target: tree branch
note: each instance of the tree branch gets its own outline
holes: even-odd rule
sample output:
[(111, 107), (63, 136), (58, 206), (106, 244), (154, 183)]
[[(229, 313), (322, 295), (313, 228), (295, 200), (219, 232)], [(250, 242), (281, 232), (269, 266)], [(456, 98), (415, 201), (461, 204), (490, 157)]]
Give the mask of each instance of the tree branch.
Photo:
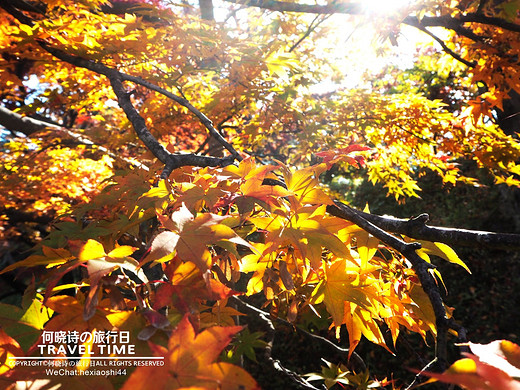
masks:
[[(420, 22), (415, 16), (409, 16), (402, 22), (416, 27), (419, 22), (423, 27), (431, 26), (429, 27), (438, 26), (453, 30), (466, 36), (471, 39), (480, 41), (484, 38), (476, 35), (470, 30), (463, 27), (464, 23), (477, 23), (495, 26), (515, 32), (520, 32), (520, 25), (508, 21), (497, 17), (490, 17), (478, 12), (476, 13), (470, 13), (456, 17), (456, 18), (449, 15), (439, 16), (426, 16), (422, 18)], [(256, 7), (273, 11), (321, 14), (344, 14), (357, 15), (363, 12), (361, 3), (345, 3), (321, 5), (313, 5), (272, 0), (224, 0), (231, 3), (239, 4), (251, 7)]]
[(453, 323), (448, 317), (438, 286), (430, 272), (434, 266), (423, 259), (415, 252), (422, 247), (419, 242), (408, 243), (391, 235), (366, 219), (354, 209), (338, 201), (334, 201), (334, 205), (327, 206), (327, 211), (331, 214), (344, 219), (351, 221), (389, 246), (401, 253), (411, 263), (424, 291), (428, 296), (435, 314), (437, 331), (436, 348), (437, 368), (441, 371), (445, 371), (447, 364), (447, 333)]
[[(441, 227), (431, 226), (426, 225), (429, 218), (427, 214), (422, 214), (416, 218), (408, 219), (401, 219), (389, 216), (381, 216), (367, 213), (357, 210), (352, 209), (359, 215), (386, 231), (404, 235), (415, 239), (436, 242), (440, 242), (450, 245), (454, 245), (476, 247), (507, 250), (516, 250), (520, 249), (520, 234), (504, 233), (497, 233), (493, 232)], [(333, 215), (337, 212), (333, 207), (330, 207), (329, 212)]]
[(492, 17), (479, 13), (468, 13), (455, 18), (448, 15), (435, 17), (433, 16), (426, 16), (420, 20), (424, 26), (444, 26), (442, 27), (451, 26), (450, 28), (460, 26), (465, 23), (476, 23), (490, 25), (498, 27), (514, 32), (520, 32), (520, 25), (508, 21), (497, 17)]
[[(314, 334), (296, 326), (283, 318), (277, 317), (272, 319), (284, 325), (292, 328), (306, 337), (317, 342), (328, 350), (340, 355), (348, 356), (349, 352), (349, 348), (343, 348), (335, 344), (330, 340), (324, 337)], [(269, 313), (266, 312), (244, 301), (235, 295), (229, 298), (247, 311), (267, 318), (269, 317)], [(367, 368), (365, 362), (354, 350), (350, 357), (354, 363), (361, 371), (365, 371)]]
[(139, 77), (128, 75), (120, 72), (121, 77), (126, 81), (130, 81), (143, 86), (149, 89), (157, 92), (173, 100), (179, 104), (185, 107), (196, 116), (199, 120), (208, 130), (213, 137), (231, 153), (236, 160), (241, 161), (242, 158), (232, 145), (228, 143), (216, 129), (210, 119), (200, 111), (193, 106), (189, 101), (182, 97), (180, 97), (162, 88)]
[[(499, 27), (514, 32), (520, 32), (520, 25), (508, 21), (500, 18), (486, 16), (480, 13), (471, 13), (457, 17), (453, 17), (449, 15), (437, 16), (425, 16), (420, 20), (414, 16), (407, 16), (402, 23), (415, 27), (428, 34), (438, 42), (446, 53), (467, 66), (472, 67), (476, 66), (476, 62), (470, 62), (464, 59), (452, 50), (439, 38), (426, 29), (426, 27), (442, 27), (454, 31), (458, 34), (477, 42), (486, 43), (487, 37), (480, 36), (469, 28), (464, 27), (464, 23), (479, 23)], [(342, 4), (314, 5), (295, 3), (273, 0), (224, 0), (232, 3), (261, 8), (273, 11), (321, 14), (346, 14), (355, 15), (363, 13), (360, 3)]]
[(307, 29), (305, 33), (300, 37), (296, 43), (292, 45), (290, 49), (287, 51), (290, 53), (294, 51), (298, 46), (302, 42), (314, 31), (315, 31), (318, 26), (330, 17), (330, 15), (328, 15), (324, 16), (320, 21), (319, 19), (320, 15), (317, 15), (310, 24)]
[[(131, 123), (137, 135), (145, 145), (165, 166), (161, 175), (162, 178), (167, 177), (173, 169), (184, 165), (207, 166), (229, 165), (230, 161), (228, 157), (217, 159), (212, 157), (189, 155), (176, 155), (169, 152), (163, 147), (151, 133), (147, 127), (144, 119), (135, 108), (130, 100), (130, 96), (124, 88), (122, 81), (130, 81), (162, 94), (185, 107), (194, 114), (205, 127), (209, 130), (210, 134), (230, 152), (233, 160), (241, 161), (242, 159), (238, 152), (227, 142), (213, 126), (212, 122), (201, 112), (185, 99), (175, 95), (164, 89), (138, 77), (125, 74), (98, 62), (67, 53), (59, 49), (53, 47), (43, 40), (37, 40), (38, 44), (45, 50), (59, 59), (75, 66), (81, 67), (106, 76), (109, 80), (120, 105)], [(2, 0), (0, 6), (3, 8), (21, 23), (33, 26), (33, 21), (27, 17), (8, 1)]]
[(61, 129), (61, 126), (50, 123), (18, 114), (4, 107), (0, 106), (0, 125), (4, 126), (7, 129), (12, 132), (20, 132), (28, 136), (39, 131), (49, 128)]
[(436, 17), (431, 17), (425, 16), (419, 21), (417, 17), (413, 16), (407, 16), (402, 22), (413, 27), (423, 26), (424, 27), (442, 27), (453, 31), (460, 35), (470, 39), (476, 42), (486, 43), (486, 37), (481, 36), (476, 34), (470, 29), (463, 27), (464, 23), (461, 19), (455, 18), (448, 15), (444, 16)]
[(107, 74), (113, 90), (117, 97), (119, 105), (124, 111), (128, 119), (132, 124), (137, 135), (145, 145), (165, 166), (169, 161), (171, 154), (157, 140), (151, 133), (147, 127), (145, 120), (134, 107), (130, 99), (130, 95), (124, 88), (121, 78), (117, 74), (109, 75)]
[(277, 360), (273, 358), (271, 354), (276, 330), (272, 320), (270, 318), (269, 314), (241, 300), (240, 298), (232, 296), (231, 299), (244, 311), (254, 315), (255, 317), (260, 319), (264, 324), (264, 329), (266, 332), (266, 337), (269, 341), (264, 354), (264, 358), (270, 363), (275, 371), (282, 374), (301, 388), (311, 390), (322, 390), (316, 387), (311, 384), (299, 374), (286, 368)]
[[(124, 111), (138, 136), (145, 145), (165, 166), (161, 174), (161, 178), (166, 179), (174, 169), (183, 166), (199, 166), (203, 167), (212, 166), (223, 166), (231, 164), (236, 159), (242, 159), (237, 153), (220, 135), (213, 127), (210, 120), (206, 116), (196, 109), (185, 99), (177, 96), (151, 83), (136, 77), (125, 74), (110, 68), (101, 63), (86, 59), (66, 53), (58, 49), (53, 48), (44, 42), (39, 43), (46, 50), (61, 60), (76, 66), (85, 68), (95, 72), (106, 76), (109, 80), (118, 100), (119, 105)], [(130, 95), (125, 89), (123, 85), (123, 81), (131, 81), (153, 90), (161, 93), (186, 107), (196, 114), (204, 125), (209, 128), (219, 136), (227, 146), (230, 149), (234, 152), (231, 156), (220, 158), (204, 156), (200, 156), (192, 154), (174, 154), (167, 151), (157, 140), (151, 133), (147, 127), (144, 118), (140, 115), (131, 102)]]
[[(148, 171), (149, 168), (143, 164), (129, 160), (117, 154), (102, 146), (95, 143), (82, 134), (80, 134), (62, 126), (41, 120), (32, 118), (27, 116), (23, 116), (8, 109), (0, 106), (0, 124), (10, 131), (13, 132), (21, 132), (27, 136), (31, 136), (36, 133), (48, 129), (52, 129), (76, 140), (78, 144), (91, 146), (115, 159), (130, 165), (137, 166)], [(64, 145), (64, 142), (59, 143)]]
[[(167, 178), (174, 169), (183, 166), (223, 166), (231, 164), (235, 159), (240, 160), (242, 159), (237, 152), (214, 128), (210, 120), (203, 114), (190, 104), (187, 100), (177, 96), (153, 84), (134, 76), (130, 76), (108, 67), (101, 63), (75, 56), (52, 47), (43, 41), (38, 41), (41, 47), (59, 59), (73, 65), (87, 69), (106, 76), (109, 80), (120, 105), (132, 124), (137, 135), (145, 145), (165, 166), (160, 178)], [(184, 106), (194, 113), (209, 130), (211, 134), (231, 152), (231, 156), (219, 158), (189, 154), (173, 154), (167, 151), (148, 130), (144, 118), (140, 115), (131, 102), (129, 93), (124, 88), (122, 80), (131, 81), (163, 94)], [(34, 120), (29, 120), (10, 112), (4, 110), (0, 115), (0, 119), (4, 118), (5, 123), (11, 125), (18, 123), (24, 126), (29, 130), (42, 129), (47, 126)]]
[(282, 1), (270, 0), (224, 0), (232, 3), (261, 8), (273, 11), (322, 14), (333, 14), (337, 13), (344, 14), (361, 14), (362, 8), (360, 3), (342, 3), (323, 5), (315, 5), (292, 3)]
[(415, 27), (427, 34), (431, 37), (437, 42), (439, 43), (443, 50), (445, 52), (451, 56), (455, 59), (467, 66), (471, 68), (475, 67), (478, 64), (475, 62), (471, 62), (464, 59), (458, 54), (456, 53), (447, 46), (442, 39), (441, 39), (434, 34), (425, 27), (420, 24), (416, 24)]

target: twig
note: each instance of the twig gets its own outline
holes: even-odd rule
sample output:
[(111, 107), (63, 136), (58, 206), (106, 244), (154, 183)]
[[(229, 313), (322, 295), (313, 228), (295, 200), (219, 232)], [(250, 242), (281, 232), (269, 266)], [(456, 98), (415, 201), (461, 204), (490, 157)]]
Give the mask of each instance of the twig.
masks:
[[(339, 354), (344, 355), (349, 355), (349, 348), (343, 348), (335, 344), (327, 338), (314, 334), (303, 329), (295, 326), (288, 321), (282, 318), (278, 317), (273, 319), (276, 321), (293, 328), (300, 333), (311, 339), (316, 340), (320, 344), (324, 345), (328, 348)], [(269, 319), (269, 314), (262, 310), (255, 307), (235, 296), (230, 298), (236, 303), (249, 311), (265, 317)], [(367, 369), (366, 365), (362, 358), (355, 352), (353, 352), (351, 358), (357, 366), (363, 371)]]
[(424, 372), (428, 370), (432, 367), (437, 363), (437, 359), (435, 358), (424, 366), (416, 375), (414, 379), (405, 389), (406, 390), (411, 390), (416, 384), (420, 382)]
[(436, 41), (437, 41), (444, 51), (455, 59), (467, 66), (471, 68), (475, 67), (477, 64), (475, 61), (471, 62), (466, 60), (449, 48), (442, 39), (438, 37), (417, 21), (414, 25), (415, 21), (407, 24), (414, 26), (425, 33), (431, 37)]
[(211, 135), (231, 153), (236, 160), (241, 161), (242, 158), (229, 142), (228, 143), (215, 128), (209, 118), (193, 106), (189, 101), (170, 92), (162, 88), (139, 77), (129, 75), (119, 72), (123, 80), (130, 81), (143, 86), (149, 89), (157, 92), (173, 100), (179, 104), (185, 107), (196, 116), (203, 125), (207, 128)]
[(280, 361), (277, 360), (272, 357), (272, 347), (273, 347), (276, 329), (272, 321), (269, 317), (269, 314), (243, 301), (237, 297), (233, 296), (230, 298), (245, 311), (255, 314), (264, 323), (264, 327), (266, 331), (266, 337), (268, 340), (264, 355), (264, 357), (273, 367), (276, 371), (281, 373), (301, 388), (312, 390), (322, 390), (312, 385), (299, 374), (283, 366)]
[(319, 13), (312, 21), (307, 29), (307, 30), (296, 43), (292, 45), (290, 49), (287, 51), (290, 53), (296, 49), (298, 45), (306, 39), (318, 26), (330, 17), (330, 15), (326, 15), (320, 20), (318, 20), (320, 17)]

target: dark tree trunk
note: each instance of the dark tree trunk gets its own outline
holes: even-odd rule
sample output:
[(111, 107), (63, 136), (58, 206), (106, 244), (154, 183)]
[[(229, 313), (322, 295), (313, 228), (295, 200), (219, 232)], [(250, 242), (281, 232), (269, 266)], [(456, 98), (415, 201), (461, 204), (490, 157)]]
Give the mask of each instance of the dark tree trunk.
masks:
[(207, 20), (214, 20), (214, 16), (213, 5), (212, 0), (199, 0), (199, 5), (201, 14), (201, 18)]
[(503, 101), (503, 111), (495, 107), (495, 111), (496, 119), (497, 123), (504, 132), (508, 135), (514, 136), (516, 133), (520, 133), (520, 94), (512, 89), (509, 93), (510, 98)]

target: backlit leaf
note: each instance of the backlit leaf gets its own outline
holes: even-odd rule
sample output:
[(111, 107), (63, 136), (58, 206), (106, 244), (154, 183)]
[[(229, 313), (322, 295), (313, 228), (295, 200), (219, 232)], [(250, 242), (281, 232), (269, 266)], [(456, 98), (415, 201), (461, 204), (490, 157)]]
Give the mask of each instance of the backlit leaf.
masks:
[(225, 390), (240, 389), (259, 389), (254, 379), (241, 368), (227, 363), (220, 363), (215, 361), (221, 352), (231, 341), (233, 336), (240, 331), (242, 327), (212, 327), (197, 334), (186, 315), (178, 325), (172, 334), (168, 342), (168, 349), (157, 346), (152, 347), (155, 356), (163, 356), (165, 360), (165, 367), (138, 367), (124, 385), (122, 390), (137, 390), (149, 388), (149, 379), (154, 377), (154, 385), (157, 389), (204, 388), (219, 388)]

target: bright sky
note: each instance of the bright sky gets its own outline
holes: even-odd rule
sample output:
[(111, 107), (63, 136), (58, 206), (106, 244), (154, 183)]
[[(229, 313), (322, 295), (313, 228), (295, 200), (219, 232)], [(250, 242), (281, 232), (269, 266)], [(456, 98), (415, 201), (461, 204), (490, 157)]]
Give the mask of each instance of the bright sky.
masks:
[[(398, 45), (392, 46), (386, 41), (388, 48), (383, 55), (377, 53), (375, 42), (379, 38), (374, 27), (366, 24), (366, 18), (337, 14), (328, 19), (325, 24), (332, 24), (336, 31), (331, 36), (330, 44), (334, 46), (332, 50), (337, 63), (340, 64), (341, 69), (347, 76), (340, 85), (334, 84), (330, 81), (325, 80), (315, 87), (315, 92), (322, 93), (334, 90), (340, 87), (352, 88), (360, 86), (363, 74), (367, 72), (372, 73), (380, 72), (386, 64), (392, 64), (404, 68), (411, 66), (417, 45), (423, 41), (431, 42), (431, 38), (414, 28), (403, 26), (397, 39)], [(411, 0), (360, 0), (366, 13), (375, 17), (397, 13), (411, 3)], [(222, 21), (229, 15), (227, 9), (228, 4), (221, 1), (214, 0), (216, 19)], [(303, 3), (315, 3), (315, 1), (307, 0), (298, 0)]]
[(387, 14), (395, 10), (403, 7), (407, 5), (412, 1), (409, 0), (363, 0), (362, 2), (364, 7), (370, 12), (383, 14)]
[[(344, 45), (339, 45), (335, 51), (341, 65), (342, 69), (347, 76), (342, 84), (343, 86), (352, 88), (362, 85), (362, 77), (365, 73), (374, 74), (381, 72), (386, 65), (393, 65), (403, 69), (410, 68), (413, 64), (418, 45), (422, 44), (431, 43), (431, 38), (427, 36), (415, 28), (407, 26), (402, 26), (399, 33), (396, 46), (392, 45), (387, 37), (384, 43), (380, 41), (383, 38), (377, 36), (371, 26), (360, 26), (362, 27), (351, 26), (352, 33), (348, 38), (344, 40)], [(378, 48), (384, 45), (385, 49), (378, 53)]]

